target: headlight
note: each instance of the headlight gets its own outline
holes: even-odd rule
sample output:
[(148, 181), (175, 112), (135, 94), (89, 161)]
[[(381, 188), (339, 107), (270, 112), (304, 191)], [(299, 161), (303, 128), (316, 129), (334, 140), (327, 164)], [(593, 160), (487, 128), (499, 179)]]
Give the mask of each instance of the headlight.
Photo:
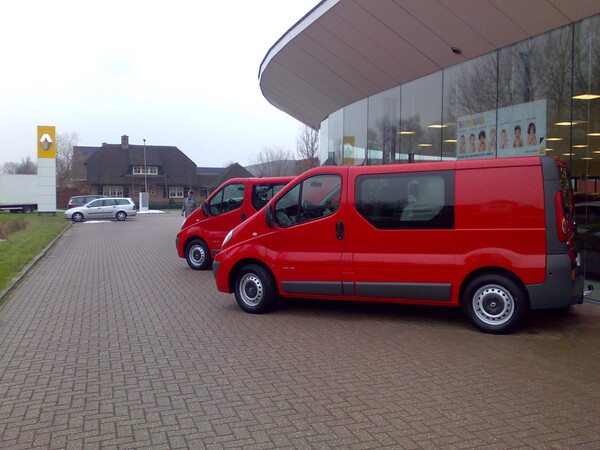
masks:
[(223, 246), (232, 238), (233, 234), (233, 230), (231, 230), (226, 236), (223, 241), (222, 246)]

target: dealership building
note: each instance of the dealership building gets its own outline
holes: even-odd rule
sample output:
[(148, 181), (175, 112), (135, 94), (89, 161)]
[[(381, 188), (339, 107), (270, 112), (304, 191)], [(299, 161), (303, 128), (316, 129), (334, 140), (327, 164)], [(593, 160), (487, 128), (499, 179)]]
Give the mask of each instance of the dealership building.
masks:
[[(319, 3), (282, 36), (269, 50), (260, 66), (259, 81), (264, 96), (273, 105), (312, 128), (320, 131), (320, 163), (333, 165), (365, 165), (533, 155), (561, 156), (570, 167), (576, 191), (587, 194), (600, 191), (600, 0), (453, 0), (324, 0)], [(592, 242), (594, 249), (600, 253), (600, 245)]]

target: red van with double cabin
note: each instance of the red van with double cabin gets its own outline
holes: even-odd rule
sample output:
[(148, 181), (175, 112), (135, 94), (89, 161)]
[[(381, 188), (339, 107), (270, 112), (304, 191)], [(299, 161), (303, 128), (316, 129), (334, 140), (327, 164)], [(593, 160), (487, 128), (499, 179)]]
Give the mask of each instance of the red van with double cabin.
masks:
[(200, 207), (186, 218), (176, 238), (176, 246), (179, 257), (184, 258), (192, 269), (199, 270), (205, 270), (211, 266), (214, 257), (220, 250), (223, 239), (227, 233), (237, 225), (253, 215), (259, 210), (294, 177), (267, 177), (263, 178), (233, 178), (222, 184), (202, 203)]
[(306, 172), (287, 185), (262, 211), (231, 231), (226, 238), (213, 266), (218, 290), (234, 294), (240, 307), (247, 312), (258, 313), (267, 311), (278, 298), (312, 298), (420, 304), (462, 307), (475, 325), (485, 332), (506, 333), (514, 329), (529, 309), (566, 308), (583, 300), (583, 278), (578, 272), (575, 250), (572, 193), (567, 167), (562, 160), (545, 156), (374, 166), (320, 167)]

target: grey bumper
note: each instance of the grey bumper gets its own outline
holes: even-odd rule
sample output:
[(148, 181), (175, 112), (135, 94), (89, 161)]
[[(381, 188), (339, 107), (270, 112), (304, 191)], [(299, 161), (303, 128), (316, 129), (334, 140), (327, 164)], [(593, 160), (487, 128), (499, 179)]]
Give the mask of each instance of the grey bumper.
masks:
[(559, 308), (579, 303), (581, 303), (583, 296), (584, 278), (580, 273), (573, 280), (571, 277), (571, 261), (567, 254), (560, 255), (547, 255), (546, 281), (539, 284), (526, 285), (529, 297), (531, 309), (548, 309)]

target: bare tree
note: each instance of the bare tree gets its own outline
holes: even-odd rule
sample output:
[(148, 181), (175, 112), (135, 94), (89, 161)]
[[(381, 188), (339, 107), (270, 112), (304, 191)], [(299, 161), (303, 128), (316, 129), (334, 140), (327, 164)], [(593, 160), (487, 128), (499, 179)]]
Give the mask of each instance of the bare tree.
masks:
[(58, 186), (63, 187), (67, 184), (72, 177), (73, 165), (73, 147), (77, 145), (79, 140), (79, 135), (75, 132), (65, 132), (57, 135), (57, 153), (56, 157), (57, 177), (57, 182)]
[(305, 125), (299, 129), (299, 134), (296, 140), (296, 152), (299, 158), (303, 163), (306, 170), (315, 167), (319, 165), (318, 155), (319, 147), (319, 132)]
[(33, 161), (29, 155), (25, 158), (21, 158), (21, 162), (7, 162), (3, 164), (0, 168), (0, 173), (9, 174), (37, 174), (37, 165)]
[(258, 175), (264, 177), (285, 176), (290, 174), (290, 161), (293, 161), (292, 152), (276, 146), (274, 147), (264, 147), (261, 152), (254, 156), (254, 162), (258, 167)]

